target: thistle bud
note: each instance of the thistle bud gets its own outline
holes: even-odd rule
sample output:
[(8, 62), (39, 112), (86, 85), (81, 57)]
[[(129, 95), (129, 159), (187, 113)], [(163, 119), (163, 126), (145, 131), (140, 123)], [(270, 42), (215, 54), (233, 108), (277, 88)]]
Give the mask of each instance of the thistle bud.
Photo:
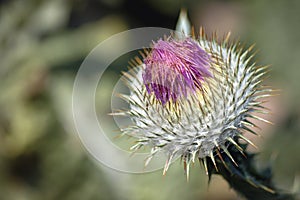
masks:
[(166, 173), (172, 160), (180, 156), (184, 163), (184, 169), (188, 179), (190, 165), (197, 159), (202, 162), (209, 177), (213, 174), (220, 174), (237, 191), (248, 199), (294, 199), (294, 194), (285, 193), (279, 190), (273, 185), (272, 178), (269, 172), (271, 168), (261, 172), (254, 167), (254, 154), (245, 151), (248, 144), (255, 146), (245, 135), (246, 132), (257, 134), (252, 128), (256, 126), (251, 119), (259, 120), (268, 123), (272, 123), (256, 115), (258, 113), (268, 113), (267, 109), (262, 105), (262, 98), (272, 96), (273, 90), (262, 83), (268, 67), (256, 65), (252, 60), (253, 56), (251, 52), (253, 46), (247, 49), (243, 49), (238, 42), (229, 42), (230, 33), (221, 40), (214, 34), (209, 40), (201, 27), (199, 36), (189, 30), (190, 25), (187, 19), (186, 12), (182, 12), (177, 26), (183, 34), (176, 33), (152, 43), (152, 48), (141, 53), (143, 60), (136, 58), (133, 62), (133, 69), (123, 73), (125, 82), (131, 92), (120, 96), (129, 103), (129, 109), (114, 113), (114, 115), (128, 116), (132, 121), (132, 125), (122, 129), (122, 133), (136, 138), (136, 144), (131, 148), (134, 152), (144, 146), (149, 146), (151, 150), (145, 164), (146, 166), (154, 155), (162, 150), (168, 156), (162, 174)]
[(130, 109), (120, 114), (129, 116), (135, 124), (122, 130), (126, 134), (137, 138), (137, 144), (131, 149), (136, 150), (143, 146), (148, 146), (152, 148), (148, 161), (157, 151), (164, 151), (168, 156), (164, 170), (166, 172), (172, 159), (178, 156), (182, 157), (187, 175), (191, 164), (197, 159), (205, 161), (208, 156), (215, 164), (215, 156), (219, 156), (221, 152), (225, 152), (232, 162), (236, 163), (233, 157), (227, 149), (229, 143), (234, 144), (243, 154), (243, 150), (236, 141), (238, 137), (253, 145), (255, 145), (243, 135), (245, 131), (256, 133), (250, 128), (256, 125), (250, 122), (249, 118), (253, 118), (267, 122), (254, 114), (264, 108), (260, 104), (260, 98), (270, 95), (271, 89), (262, 86), (262, 78), (266, 72), (266, 67), (262, 67), (250, 62), (252, 56), (248, 55), (251, 49), (243, 50), (235, 43), (229, 43), (227, 38), (219, 44), (215, 37), (209, 41), (202, 30), (199, 37), (194, 36), (182, 38), (171, 37), (164, 39), (160, 39), (154, 43), (151, 51), (146, 51), (143, 60), (137, 59), (135, 69), (125, 73), (127, 78), (126, 83), (130, 90), (130, 94), (126, 98), (130, 105)]
[(165, 174), (171, 162), (175, 157), (180, 156), (184, 163), (184, 167), (187, 177), (189, 176), (189, 166), (197, 159), (203, 162), (207, 173), (207, 158), (213, 163), (217, 171), (216, 156), (222, 160), (222, 155), (226, 155), (233, 163), (238, 165), (228, 148), (233, 145), (244, 156), (244, 150), (237, 141), (241, 139), (254, 146), (252, 142), (244, 136), (245, 131), (256, 134), (251, 128), (255, 126), (249, 119), (254, 118), (269, 123), (266, 119), (256, 116), (255, 112), (267, 112), (261, 104), (260, 98), (269, 96), (272, 90), (262, 85), (263, 77), (266, 73), (267, 67), (257, 65), (251, 61), (252, 55), (250, 54), (252, 47), (243, 50), (238, 42), (229, 42), (230, 33), (221, 41), (215, 35), (209, 39), (201, 28), (198, 37), (193, 31), (187, 30), (187, 26), (182, 27), (182, 24), (188, 25), (186, 13), (179, 19), (179, 28), (185, 31), (183, 35), (174, 34), (153, 42), (151, 50), (145, 50), (142, 54), (143, 60), (136, 58), (133, 70), (124, 73), (126, 79), (125, 83), (130, 90), (130, 95), (121, 95), (129, 104), (129, 109), (115, 114), (129, 117), (134, 124), (123, 129), (123, 133), (136, 138), (137, 142), (131, 149), (135, 151), (144, 146), (149, 146), (151, 150), (149, 157), (146, 161), (146, 165), (157, 152), (162, 151), (166, 153), (168, 157), (163, 172)]

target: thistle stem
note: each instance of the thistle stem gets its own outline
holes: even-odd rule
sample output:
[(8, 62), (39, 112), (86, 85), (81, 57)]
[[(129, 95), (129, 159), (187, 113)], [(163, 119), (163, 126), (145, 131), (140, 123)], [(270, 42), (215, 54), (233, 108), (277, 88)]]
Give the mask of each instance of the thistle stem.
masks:
[(229, 185), (241, 195), (250, 200), (294, 200), (296, 196), (284, 192), (275, 187), (272, 180), (272, 175), (270, 167), (262, 171), (258, 170), (254, 165), (255, 161), (254, 156), (257, 154), (253, 154), (246, 151), (246, 145), (242, 145), (244, 150), (244, 155), (242, 155), (234, 145), (229, 145), (227, 149), (235, 159), (236, 165), (232, 160), (225, 152), (221, 152), (219, 156), (215, 156), (215, 163), (210, 159), (208, 157), (208, 170), (209, 178), (214, 174), (221, 175), (229, 184)]

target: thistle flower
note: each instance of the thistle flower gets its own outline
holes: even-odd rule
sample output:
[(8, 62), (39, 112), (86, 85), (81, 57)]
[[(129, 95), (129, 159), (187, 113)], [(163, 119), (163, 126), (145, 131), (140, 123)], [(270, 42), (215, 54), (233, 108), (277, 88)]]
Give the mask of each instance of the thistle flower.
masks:
[(206, 160), (208, 156), (216, 166), (215, 157), (220, 156), (220, 152), (225, 152), (232, 162), (236, 163), (233, 157), (227, 149), (229, 143), (233, 144), (243, 155), (243, 148), (236, 143), (237, 138), (243, 139), (248, 143), (255, 146), (251, 141), (244, 136), (245, 131), (256, 133), (250, 128), (255, 126), (248, 118), (253, 118), (266, 122), (270, 122), (255, 115), (255, 112), (264, 111), (260, 98), (270, 95), (271, 89), (262, 86), (262, 79), (266, 72), (266, 68), (250, 63), (252, 56), (247, 56), (252, 47), (244, 51), (237, 43), (228, 43), (229, 34), (220, 44), (216, 42), (216, 38), (209, 40), (202, 29), (198, 38), (194, 36), (181, 38), (175, 36), (154, 42), (152, 50), (143, 54), (144, 60), (136, 59), (133, 71), (125, 72), (126, 82), (130, 90), (130, 95), (121, 95), (131, 105), (129, 110), (118, 114), (129, 116), (135, 124), (122, 130), (126, 134), (137, 138), (137, 143), (131, 150), (137, 150), (144, 145), (152, 147), (151, 154), (145, 163), (147, 164), (157, 151), (165, 151), (168, 156), (164, 169), (165, 174), (173, 158), (181, 155), (186, 173), (188, 178), (190, 164), (195, 162), (195, 159), (200, 159), (204, 164), (208, 173)]
[(151, 146), (151, 151), (145, 163), (146, 166), (159, 150), (165, 152), (168, 157), (162, 174), (166, 173), (171, 162), (178, 156), (182, 158), (187, 178), (188, 178), (190, 165), (197, 159), (203, 163), (207, 175), (218, 174), (222, 175), (234, 189), (249, 199), (294, 199), (294, 195), (283, 193), (274, 187), (270, 167), (261, 173), (254, 166), (254, 155), (246, 151), (248, 144), (255, 146), (244, 134), (248, 132), (256, 134), (252, 129), (255, 125), (251, 119), (259, 120), (268, 123), (272, 123), (256, 114), (269, 112), (262, 104), (262, 98), (272, 96), (273, 90), (262, 84), (268, 68), (267, 66), (258, 66), (252, 59), (254, 55), (250, 54), (253, 46), (244, 50), (238, 42), (229, 42), (230, 32), (220, 41), (215, 34), (209, 39), (201, 27), (199, 36), (195, 36), (187, 20), (186, 12), (182, 12), (177, 25), (177, 30), (182, 31), (184, 35), (175, 34), (152, 43), (152, 48), (141, 53), (143, 60), (137, 58), (131, 62), (133, 69), (123, 73), (124, 80), (130, 91), (129, 95), (123, 94), (119, 96), (129, 103), (129, 109), (113, 113), (114, 115), (129, 116), (134, 124), (121, 130), (125, 134), (136, 138), (136, 144), (130, 148), (135, 151), (144, 146)]

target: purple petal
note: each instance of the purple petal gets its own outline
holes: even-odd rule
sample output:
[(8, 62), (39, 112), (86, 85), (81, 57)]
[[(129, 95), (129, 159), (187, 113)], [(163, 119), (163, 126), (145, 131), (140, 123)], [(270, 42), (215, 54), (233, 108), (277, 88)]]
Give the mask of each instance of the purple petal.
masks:
[(205, 77), (211, 77), (212, 75), (210, 69), (211, 58), (209, 54), (199, 46), (197, 42), (190, 38), (186, 38), (182, 40), (169, 39), (165, 41), (160, 39), (155, 43), (151, 52), (144, 60), (145, 70), (143, 73), (143, 81), (149, 94), (153, 92), (157, 99), (160, 100), (163, 105), (168, 102), (170, 98), (174, 101), (183, 96), (186, 97), (189, 91), (193, 92), (201, 87), (202, 83), (205, 79)]

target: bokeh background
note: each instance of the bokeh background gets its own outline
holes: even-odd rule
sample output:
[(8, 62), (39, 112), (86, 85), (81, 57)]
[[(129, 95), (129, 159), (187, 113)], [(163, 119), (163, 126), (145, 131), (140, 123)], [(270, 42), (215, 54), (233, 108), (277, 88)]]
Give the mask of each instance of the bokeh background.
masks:
[[(208, 33), (216, 31), (221, 35), (230, 30), (234, 38), (239, 38), (246, 47), (256, 42), (256, 48), (260, 50), (256, 56), (259, 64), (272, 64), (268, 84), (281, 89), (280, 96), (270, 98), (266, 104), (273, 112), (267, 118), (275, 122), (274, 126), (260, 124), (262, 138), (253, 138), (259, 146), (258, 164), (263, 167), (271, 163), (274, 167), (274, 176), (278, 186), (286, 190), (299, 189), (300, 161), (299, 149), (300, 145), (300, 38), (300, 1), (296, 0), (251, 0), (203, 1), (147, 0), (141, 1), (125, 0), (3, 0), (0, 3), (0, 155), (0, 200), (51, 200), (55, 199), (74, 200), (79, 199), (92, 200), (96, 199), (103, 200), (153, 200), (178, 199), (231, 200), (240, 199), (220, 177), (214, 176), (210, 184), (202, 169), (198, 164), (192, 168), (190, 181), (187, 182), (180, 163), (176, 162), (172, 165), (166, 176), (162, 176), (162, 171), (138, 175), (120, 173), (103, 166), (90, 158), (77, 137), (71, 114), (71, 97), (73, 84), (76, 73), (85, 57), (100, 42), (114, 34), (133, 28), (148, 26), (174, 28), (181, 7), (185, 7), (196, 30), (201, 26), (205, 27)], [(120, 71), (126, 69), (127, 62), (136, 52), (123, 56), (111, 65), (102, 82), (102, 89), (96, 94), (105, 99), (111, 99), (111, 88), (120, 77)], [(111, 113), (109, 102), (104, 101), (97, 104), (98, 113)], [(110, 116), (101, 115), (102, 119)]]

